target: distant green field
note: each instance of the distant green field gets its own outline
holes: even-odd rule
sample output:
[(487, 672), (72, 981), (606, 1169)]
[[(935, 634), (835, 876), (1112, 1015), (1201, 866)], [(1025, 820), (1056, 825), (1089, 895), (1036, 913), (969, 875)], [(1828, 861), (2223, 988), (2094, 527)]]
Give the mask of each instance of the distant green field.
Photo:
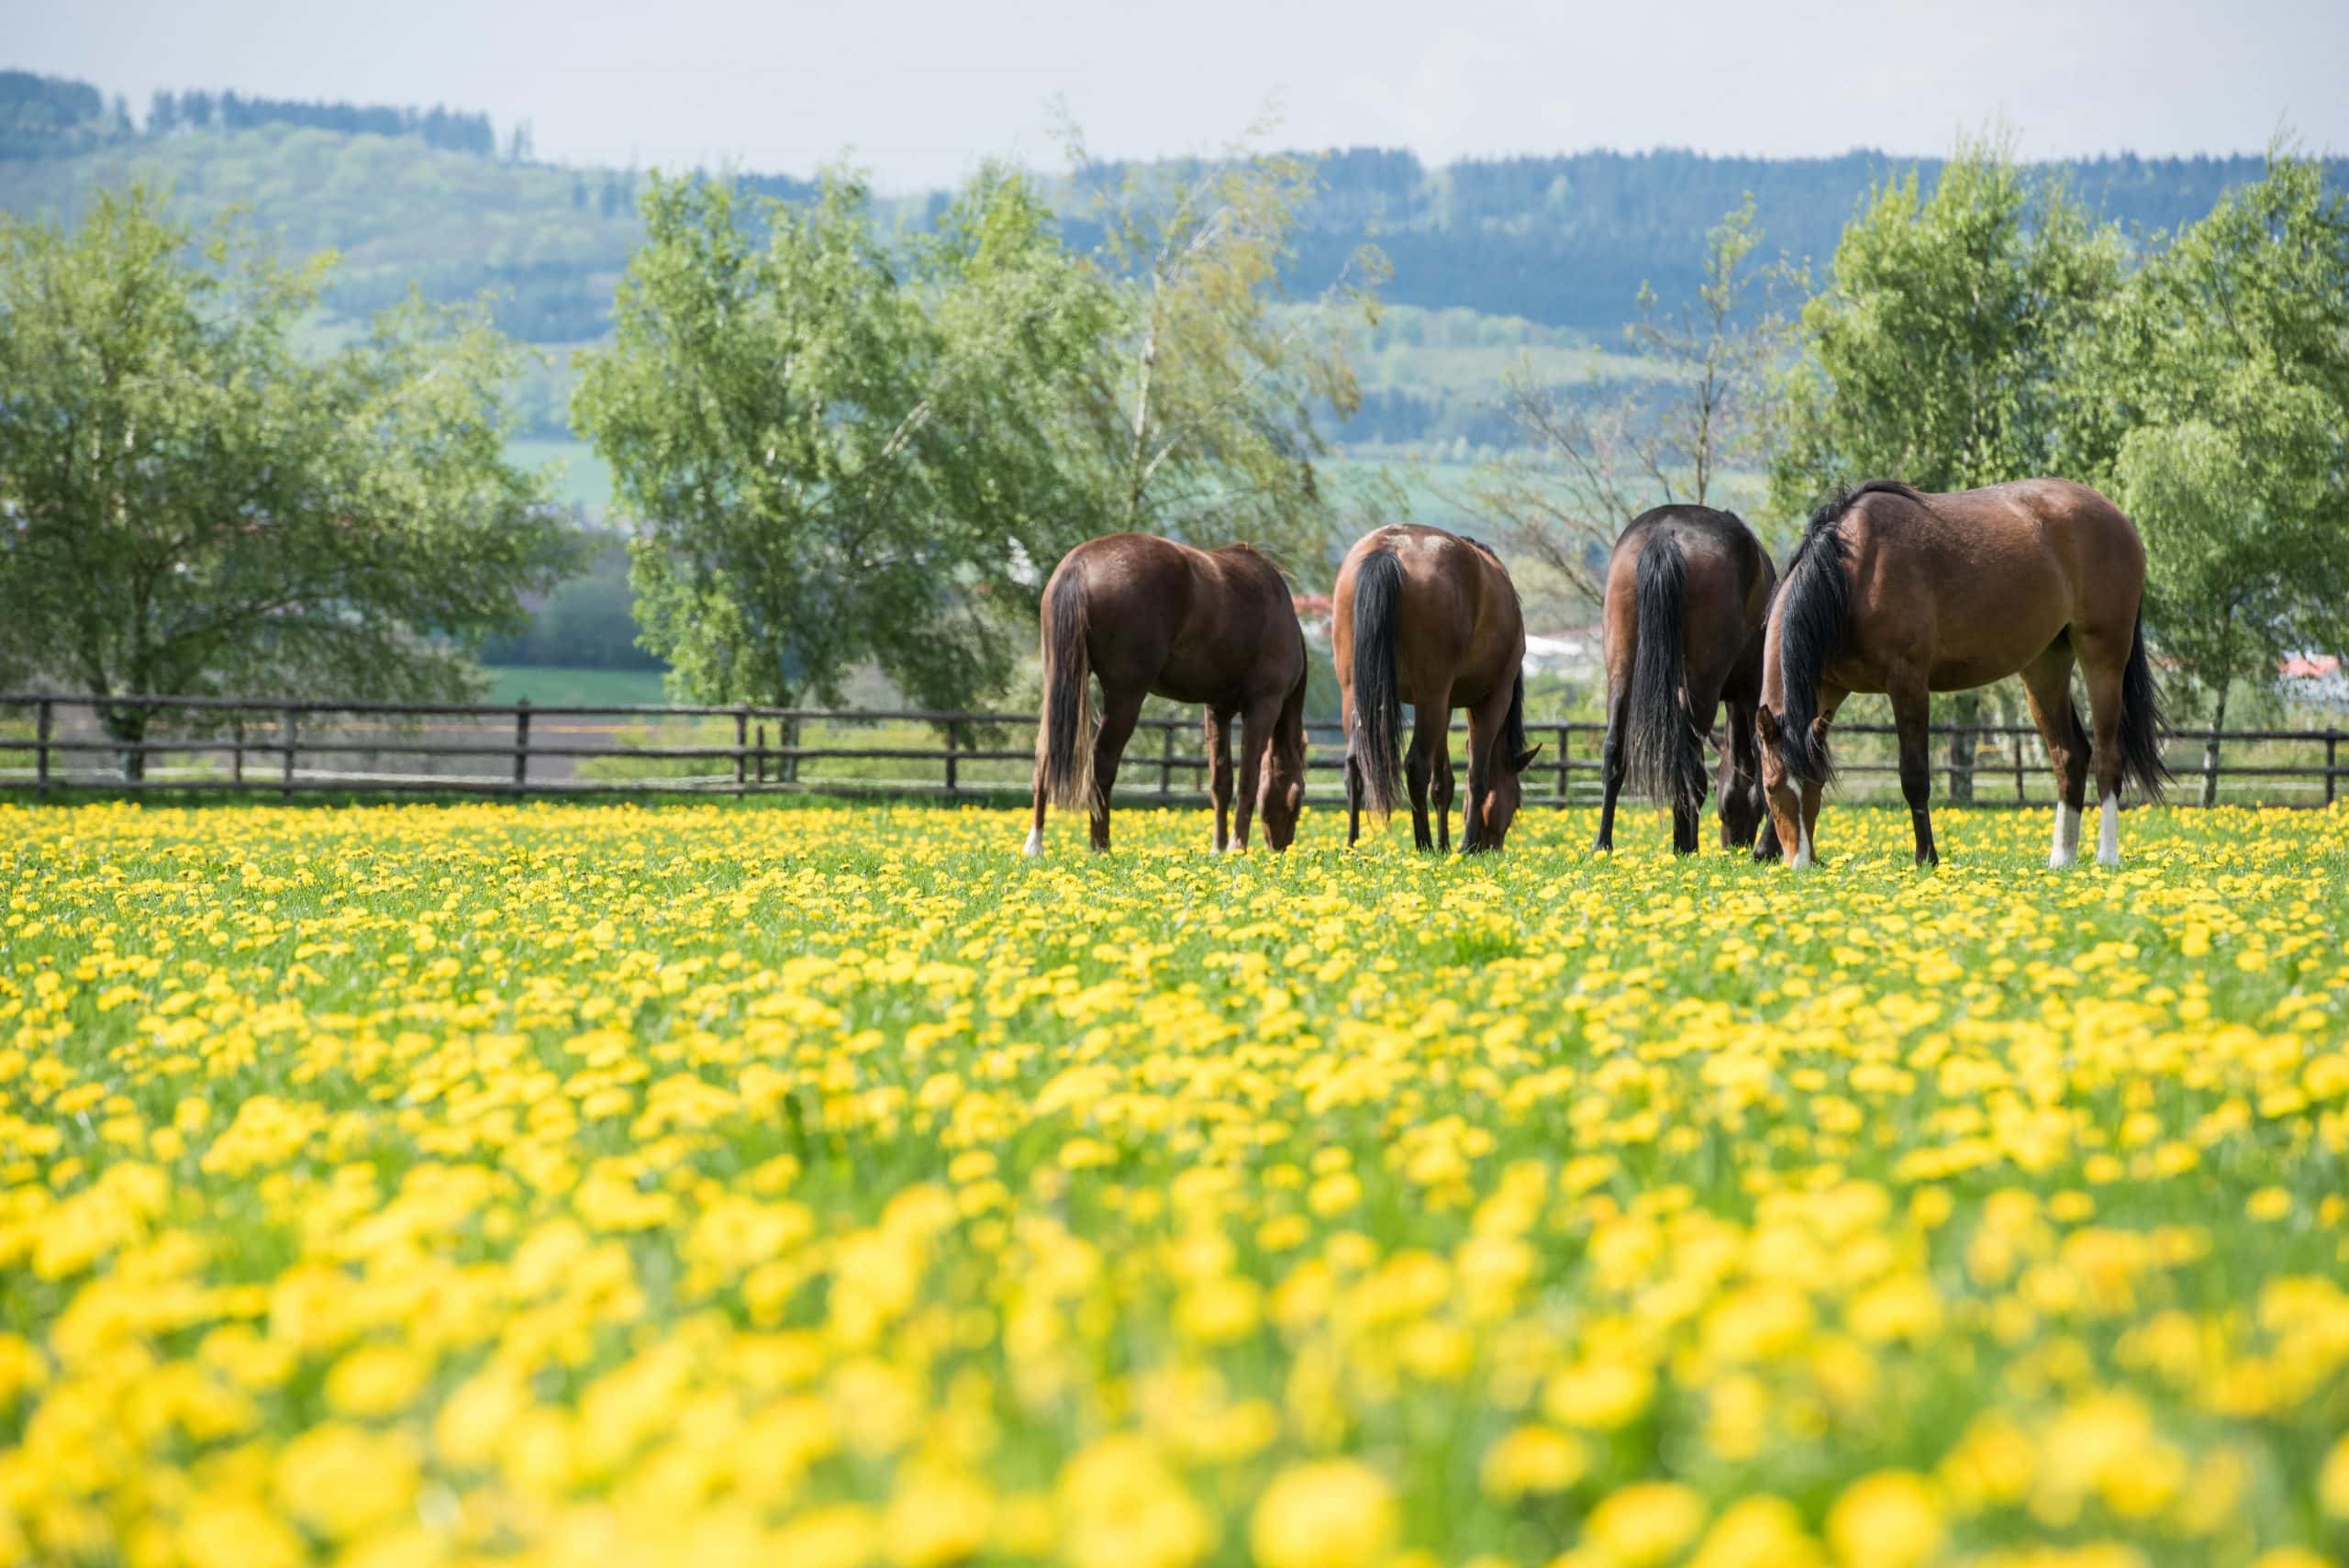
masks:
[(503, 706), (527, 700), (535, 706), (646, 705), (666, 702), (662, 674), (656, 671), (620, 671), (520, 666), (489, 668), (492, 684), (487, 701)]

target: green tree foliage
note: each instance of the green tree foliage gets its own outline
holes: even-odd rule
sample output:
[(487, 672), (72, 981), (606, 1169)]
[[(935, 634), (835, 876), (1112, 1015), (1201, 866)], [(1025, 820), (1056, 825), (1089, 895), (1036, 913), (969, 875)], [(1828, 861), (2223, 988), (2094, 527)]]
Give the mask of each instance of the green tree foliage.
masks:
[[(1309, 309), (1278, 310), (1283, 264), (1318, 181), (1308, 161), (1238, 152), (1208, 164), (1135, 167), (1095, 186), (1103, 261), (1116, 281), (1117, 322), (1089, 361), (1095, 439), (1082, 482), (1098, 495), (1118, 528), (1177, 537), (1208, 547), (1247, 539), (1304, 562), (1328, 546), (1332, 517), (1314, 463), (1327, 452), (1319, 415), (1350, 416), (1361, 400), (1345, 340), (1353, 323), (1375, 320), (1375, 289), (1385, 261), (1367, 247), (1349, 256)], [(1096, 168), (1072, 131), (1069, 150), (1081, 179)]]
[[(2071, 458), (2084, 474), (2110, 489), (2137, 522), (2149, 548), (2149, 617), (2164, 651), (2193, 677), (2210, 701), (2214, 728), (2224, 720), (2229, 693), (2242, 683), (2268, 685), (2284, 653), (2349, 646), (2349, 202), (2326, 191), (2319, 164), (2277, 149), (2264, 181), (2231, 195), (2155, 251), (2099, 314), (2071, 384)], [(2215, 756), (2205, 774), (2206, 799), (2215, 789)]]
[(2094, 223), (2061, 182), (2034, 180), (2004, 145), (1987, 140), (1963, 145), (1927, 196), (1914, 175), (1876, 186), (1835, 249), (1831, 282), (1805, 306), (1795, 329), (1798, 352), (1768, 404), (1772, 498), (1779, 511), (1798, 515), (1834, 486), (1870, 477), (1899, 478), (1928, 491), (1955, 490), (2054, 472), (2062, 417), (2059, 380), (2083, 327), (2119, 287), (2126, 252), (2116, 229)]
[(847, 673), (874, 661), (918, 702), (954, 707), (1003, 683), (1030, 634), (1007, 609), (1031, 605), (1033, 567), (1100, 527), (1086, 493), (1063, 477), (1087, 434), (1073, 423), (1068, 393), (1113, 317), (1102, 282), (1060, 250), (1042, 203), (1022, 179), (989, 171), (959, 195), (932, 236), (902, 254), (883, 242), (865, 187), (846, 174), (829, 179), (813, 205), (788, 208), (703, 179), (655, 180), (642, 205), (648, 235), (619, 287), (615, 345), (584, 359), (573, 415), (613, 470), (619, 509), (640, 522), (632, 573), (647, 646), (668, 659), (680, 689), (707, 701), (837, 699)]
[[(318, 359), (295, 353), (295, 326), (316, 304), (329, 261), (285, 271), (217, 228), (199, 256), (150, 191), (97, 196), (78, 232), (0, 217), (0, 659), (17, 672), (101, 695), (219, 693), (383, 699), (463, 697), (477, 687), (465, 640), (519, 621), (518, 594), (548, 584), (562, 562), (557, 527), (532, 480), (505, 462), (502, 395), (519, 354), (477, 317), (417, 305), (384, 314), (362, 340)], [(140, 740), (148, 713), (125, 703), (106, 712), (117, 739)]]

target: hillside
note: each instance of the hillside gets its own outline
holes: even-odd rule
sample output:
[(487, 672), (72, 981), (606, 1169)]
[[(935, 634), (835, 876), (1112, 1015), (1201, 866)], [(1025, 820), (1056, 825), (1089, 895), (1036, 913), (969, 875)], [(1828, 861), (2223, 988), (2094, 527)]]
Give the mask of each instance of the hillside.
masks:
[[(0, 209), (72, 214), (90, 188), (140, 177), (171, 187), (192, 212), (239, 203), (292, 252), (334, 248), (345, 258), (333, 305), (359, 314), (403, 294), (412, 280), (434, 298), (498, 291), (501, 326), (536, 343), (593, 340), (607, 328), (612, 285), (636, 239), (637, 172), (533, 163), (518, 133), (507, 158), (488, 154), (497, 141), (482, 117), (288, 104), (211, 114), (195, 128), (161, 98), (144, 131), (83, 85), (3, 72), (17, 86), (18, 111), (0, 101)], [(1386, 295), (1396, 304), (1473, 311), (1611, 340), (1645, 281), (1668, 301), (1691, 288), (1706, 230), (1751, 192), (1769, 252), (1822, 261), (1869, 184), (1915, 169), (1930, 183), (1940, 164), (1859, 150), (1833, 159), (1771, 160), (1600, 150), (1427, 166), (1407, 150), (1355, 149), (1319, 155), (1325, 188), (1309, 214), (1292, 272), (1302, 289), (1318, 289), (1368, 237), (1395, 264)], [(2258, 157), (2147, 160), (2123, 156), (2049, 167), (2101, 214), (2143, 230), (2172, 227), (2203, 214), (2224, 189), (2258, 177)], [(1089, 242), (1085, 189), (1119, 171), (1108, 165), (1052, 181), (1073, 241)], [(801, 178), (735, 175), (761, 191), (791, 197), (811, 188)], [(916, 195), (891, 204), (902, 222), (921, 223), (943, 198)]]

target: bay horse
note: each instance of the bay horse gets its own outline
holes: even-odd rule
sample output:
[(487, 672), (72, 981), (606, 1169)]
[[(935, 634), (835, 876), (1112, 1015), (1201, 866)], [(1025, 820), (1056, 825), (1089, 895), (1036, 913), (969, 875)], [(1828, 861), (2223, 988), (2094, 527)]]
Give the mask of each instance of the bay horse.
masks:
[(1721, 705), (1728, 710), (1720, 766), (1719, 811), (1723, 849), (1752, 848), (1765, 819), (1753, 722), (1761, 694), (1765, 620), (1776, 581), (1775, 566), (1754, 534), (1734, 513), (1690, 504), (1653, 508), (1632, 520), (1613, 546), (1605, 582), (1602, 630), (1608, 691), (1601, 815), (1593, 851), (1611, 852), (1618, 795), (1627, 780), (1637, 792), (1671, 807), (1675, 852), (1695, 853), (1708, 784), (1703, 748)]
[[(2062, 479), (2040, 478), (1932, 495), (1895, 482), (1873, 480), (1829, 498), (1812, 516), (1768, 616), (1758, 730), (1766, 807), (1795, 867), (1811, 864), (1820, 793), (1832, 775), (1827, 726), (1850, 692), (1885, 692), (1893, 706), (1903, 795), (1911, 811), (1917, 864), (1938, 863), (1928, 806), (1930, 692), (1968, 689), (2019, 673), (2054, 771), (2058, 795), (2051, 867), (2076, 862), (2090, 761), (2101, 802), (2099, 863), (2119, 864), (2118, 799), (2125, 779), (2156, 800), (2168, 775), (2162, 758), (2163, 717), (2142, 629), (2144, 548), (2130, 518), (2097, 490)], [(2073, 705), (2069, 678), (2076, 662), (2087, 691), (2094, 741)]]
[[(1089, 809), (1092, 850), (1109, 848), (1108, 802), (1119, 763), (1147, 694), (1204, 706), (1217, 852), (1247, 847), (1252, 811), (1262, 808), (1266, 842), (1276, 852), (1289, 846), (1301, 808), (1306, 759), (1303, 722), (1308, 671), (1305, 640), (1289, 586), (1273, 562), (1244, 543), (1208, 551), (1156, 537), (1127, 533), (1094, 538), (1063, 556), (1046, 586), (1040, 608), (1044, 689), (1033, 779), (1033, 817), (1024, 853), (1041, 855), (1047, 803)], [(1234, 781), (1230, 730), (1236, 717), (1241, 727), (1236, 833), (1229, 828)], [(1099, 676), (1103, 703), (1097, 732), (1092, 731), (1088, 675)]]
[[(1523, 625), (1514, 584), (1496, 555), (1483, 544), (1426, 526), (1382, 527), (1356, 541), (1341, 566), (1333, 593), (1333, 649), (1347, 747), (1348, 845), (1358, 842), (1363, 806), (1385, 817), (1397, 805), (1400, 705), (1408, 700), (1416, 711), (1407, 771), (1417, 848), (1449, 851), (1453, 780), (1448, 737), (1451, 712), (1464, 706), (1469, 713), (1467, 804), (1464, 818), (1463, 852), (1500, 848), (1522, 798), (1519, 778), (1541, 749), (1527, 746), (1523, 725)], [(1437, 833), (1430, 834), (1428, 808), (1433, 784)]]

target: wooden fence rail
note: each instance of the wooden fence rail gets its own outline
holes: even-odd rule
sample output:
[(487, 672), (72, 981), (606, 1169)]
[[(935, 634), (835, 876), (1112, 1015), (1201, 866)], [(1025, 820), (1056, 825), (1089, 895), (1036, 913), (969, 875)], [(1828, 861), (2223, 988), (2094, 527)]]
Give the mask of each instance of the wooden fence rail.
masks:
[[(1034, 716), (1013, 713), (818, 709), (765, 706), (369, 704), (0, 693), (0, 788), (42, 794), (205, 790), (330, 794), (423, 793), (508, 795), (818, 793), (996, 801), (1027, 794)], [(2170, 738), (2179, 800), (2325, 806), (2339, 798), (2344, 776), (2339, 729), (2176, 730)], [(2003, 726), (1935, 727), (1933, 742), (1938, 797), (2006, 806), (2049, 804), (2052, 783), (2034, 729)], [(1122, 803), (1193, 804), (1204, 801), (1208, 766), (1197, 718), (1149, 716), (1128, 748), (1115, 797)], [(1592, 802), (1598, 794), (1604, 727), (1586, 720), (1528, 724), (1529, 736), (1550, 748), (1527, 776), (1526, 804), (1553, 806)], [(1839, 790), (1847, 796), (1895, 796), (1898, 784), (1890, 726), (1838, 725)], [(1311, 799), (1340, 800), (1342, 745), (1335, 724), (1309, 725)]]

